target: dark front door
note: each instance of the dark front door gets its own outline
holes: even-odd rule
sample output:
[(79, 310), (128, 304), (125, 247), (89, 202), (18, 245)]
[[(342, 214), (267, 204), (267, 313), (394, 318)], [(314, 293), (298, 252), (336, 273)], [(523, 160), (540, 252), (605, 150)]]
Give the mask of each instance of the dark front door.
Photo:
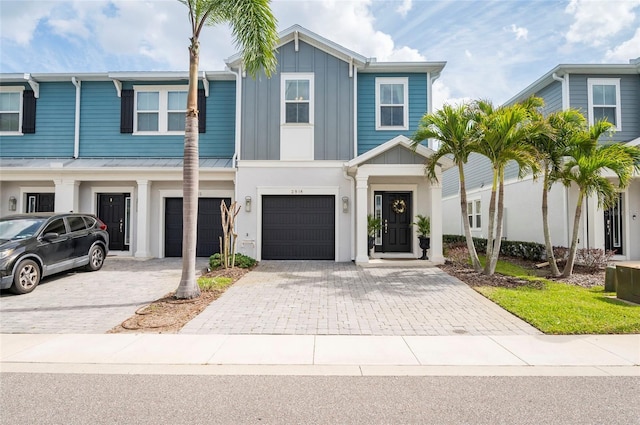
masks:
[(27, 193), (27, 208), (26, 212), (30, 213), (37, 212), (54, 212), (55, 204), (55, 193)]
[[(196, 256), (201, 257), (207, 257), (220, 252), (220, 245), (219, 238), (223, 235), (220, 209), (221, 201), (224, 200), (227, 205), (230, 205), (230, 198), (198, 198), (198, 212)], [(183, 218), (183, 198), (166, 198), (165, 203), (165, 257), (182, 257)]]
[(376, 252), (411, 252), (412, 240), (412, 205), (411, 192), (376, 192), (376, 195), (382, 195), (382, 245), (376, 246)]
[(98, 216), (107, 226), (107, 230), (109, 234), (109, 250), (117, 251), (128, 250), (128, 245), (125, 245), (125, 199), (130, 194), (112, 193), (106, 193), (102, 194), (98, 194)]
[(615, 203), (608, 209), (604, 211), (605, 246), (605, 251), (615, 251), (615, 255), (624, 255), (623, 232), (623, 201), (622, 194), (618, 194), (618, 197)]

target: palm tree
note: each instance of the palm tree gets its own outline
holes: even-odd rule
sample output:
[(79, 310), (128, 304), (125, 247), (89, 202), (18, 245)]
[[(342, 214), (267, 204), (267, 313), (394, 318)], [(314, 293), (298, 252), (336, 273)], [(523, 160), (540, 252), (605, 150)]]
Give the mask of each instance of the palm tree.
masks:
[(189, 299), (198, 297), (201, 293), (196, 281), (195, 271), (197, 228), (197, 213), (199, 182), (198, 119), (197, 97), (199, 56), (200, 49), (199, 36), (204, 26), (225, 23), (229, 23), (233, 34), (243, 53), (243, 66), (251, 75), (255, 75), (260, 69), (264, 69), (268, 77), (275, 68), (276, 64), (274, 49), (277, 42), (276, 20), (271, 11), (268, 0), (177, 0), (187, 6), (192, 32), (189, 48), (189, 83), (185, 127), (183, 178), (183, 259), (181, 280), (176, 292), (176, 297), (180, 299)]
[(477, 136), (476, 123), (467, 104), (457, 106), (444, 105), (443, 108), (434, 113), (426, 114), (422, 119), (416, 132), (413, 137), (412, 146), (414, 150), (421, 142), (428, 139), (437, 139), (440, 143), (439, 149), (432, 156), (427, 159), (425, 170), (428, 178), (432, 181), (437, 181), (436, 168), (440, 159), (444, 156), (450, 157), (458, 168), (460, 191), (460, 203), (467, 245), (473, 267), (478, 272), (482, 270), (472, 238), (468, 216), (467, 199), (463, 166), (468, 160), (469, 154), (473, 151)]
[[(617, 143), (609, 144), (598, 144), (598, 140), (602, 134), (611, 130), (613, 125), (603, 120), (597, 122), (587, 130), (580, 131), (573, 136), (574, 140), (573, 145), (569, 152), (569, 159), (565, 164), (562, 179), (567, 186), (573, 183), (577, 185), (579, 191), (575, 211), (571, 244), (568, 258), (562, 276), (567, 277), (572, 274), (575, 258), (583, 201), (586, 196), (596, 195), (599, 207), (608, 208), (615, 200), (617, 196), (617, 189), (625, 188), (629, 184), (634, 172), (640, 170), (640, 148)], [(601, 174), (607, 170), (613, 172), (618, 178), (617, 184)]]
[(568, 110), (554, 112), (545, 117), (540, 114), (536, 119), (545, 121), (550, 130), (539, 134), (531, 141), (540, 154), (540, 166), (543, 173), (542, 208), (543, 231), (545, 242), (547, 259), (553, 276), (557, 278), (560, 274), (553, 251), (550, 234), (548, 218), (548, 194), (553, 184), (559, 177), (563, 161), (569, 149), (573, 133), (582, 129), (585, 124), (585, 117), (577, 109), (566, 109)]
[(488, 275), (494, 275), (500, 249), (503, 225), (504, 201), (504, 170), (508, 163), (515, 163), (518, 168), (518, 177), (523, 178), (528, 172), (538, 173), (538, 154), (536, 149), (529, 141), (545, 130), (544, 125), (533, 118), (535, 108), (542, 106), (542, 98), (530, 98), (524, 103), (494, 108), (490, 102), (484, 101), (477, 101), (475, 107), (477, 111), (482, 138), (477, 147), (477, 151), (487, 157), (491, 162), (493, 171), (492, 187), (489, 208), (486, 261), (484, 273)]

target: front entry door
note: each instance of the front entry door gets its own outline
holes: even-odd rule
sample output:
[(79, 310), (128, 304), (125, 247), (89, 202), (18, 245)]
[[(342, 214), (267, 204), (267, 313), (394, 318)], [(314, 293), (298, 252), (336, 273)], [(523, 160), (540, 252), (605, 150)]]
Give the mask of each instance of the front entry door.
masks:
[(398, 253), (411, 252), (412, 240), (412, 198), (410, 192), (376, 192), (376, 195), (381, 195), (382, 199), (382, 244), (376, 247), (376, 252), (387, 252)]
[(605, 246), (605, 251), (615, 251), (615, 255), (624, 255), (623, 232), (623, 201), (622, 194), (618, 194), (618, 198), (615, 202), (609, 209), (604, 211)]
[(130, 194), (114, 193), (104, 193), (98, 195), (98, 216), (107, 226), (107, 230), (109, 234), (109, 250), (118, 251), (128, 250), (129, 246), (125, 244), (125, 230), (128, 224), (125, 221), (125, 200)]

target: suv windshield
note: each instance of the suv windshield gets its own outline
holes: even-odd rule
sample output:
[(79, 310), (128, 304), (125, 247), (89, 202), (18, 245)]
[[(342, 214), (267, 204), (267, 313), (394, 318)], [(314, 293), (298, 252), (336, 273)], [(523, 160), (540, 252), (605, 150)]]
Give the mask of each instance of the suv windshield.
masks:
[(46, 220), (46, 218), (20, 218), (16, 219), (0, 220), (0, 239), (6, 240), (23, 239), (33, 236)]

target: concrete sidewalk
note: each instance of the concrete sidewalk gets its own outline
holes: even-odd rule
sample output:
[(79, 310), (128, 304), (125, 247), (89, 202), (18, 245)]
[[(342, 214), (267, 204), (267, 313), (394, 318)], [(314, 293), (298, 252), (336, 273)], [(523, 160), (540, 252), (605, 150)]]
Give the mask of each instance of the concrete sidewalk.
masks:
[(640, 335), (547, 336), (543, 335), (469, 336), (353, 336), (331, 335), (186, 335), (164, 334), (78, 334), (72, 335), (34, 334), (1, 334), (0, 339), (0, 372), (148, 374), (350, 375), (397, 375), (539, 376), (640, 376)]

